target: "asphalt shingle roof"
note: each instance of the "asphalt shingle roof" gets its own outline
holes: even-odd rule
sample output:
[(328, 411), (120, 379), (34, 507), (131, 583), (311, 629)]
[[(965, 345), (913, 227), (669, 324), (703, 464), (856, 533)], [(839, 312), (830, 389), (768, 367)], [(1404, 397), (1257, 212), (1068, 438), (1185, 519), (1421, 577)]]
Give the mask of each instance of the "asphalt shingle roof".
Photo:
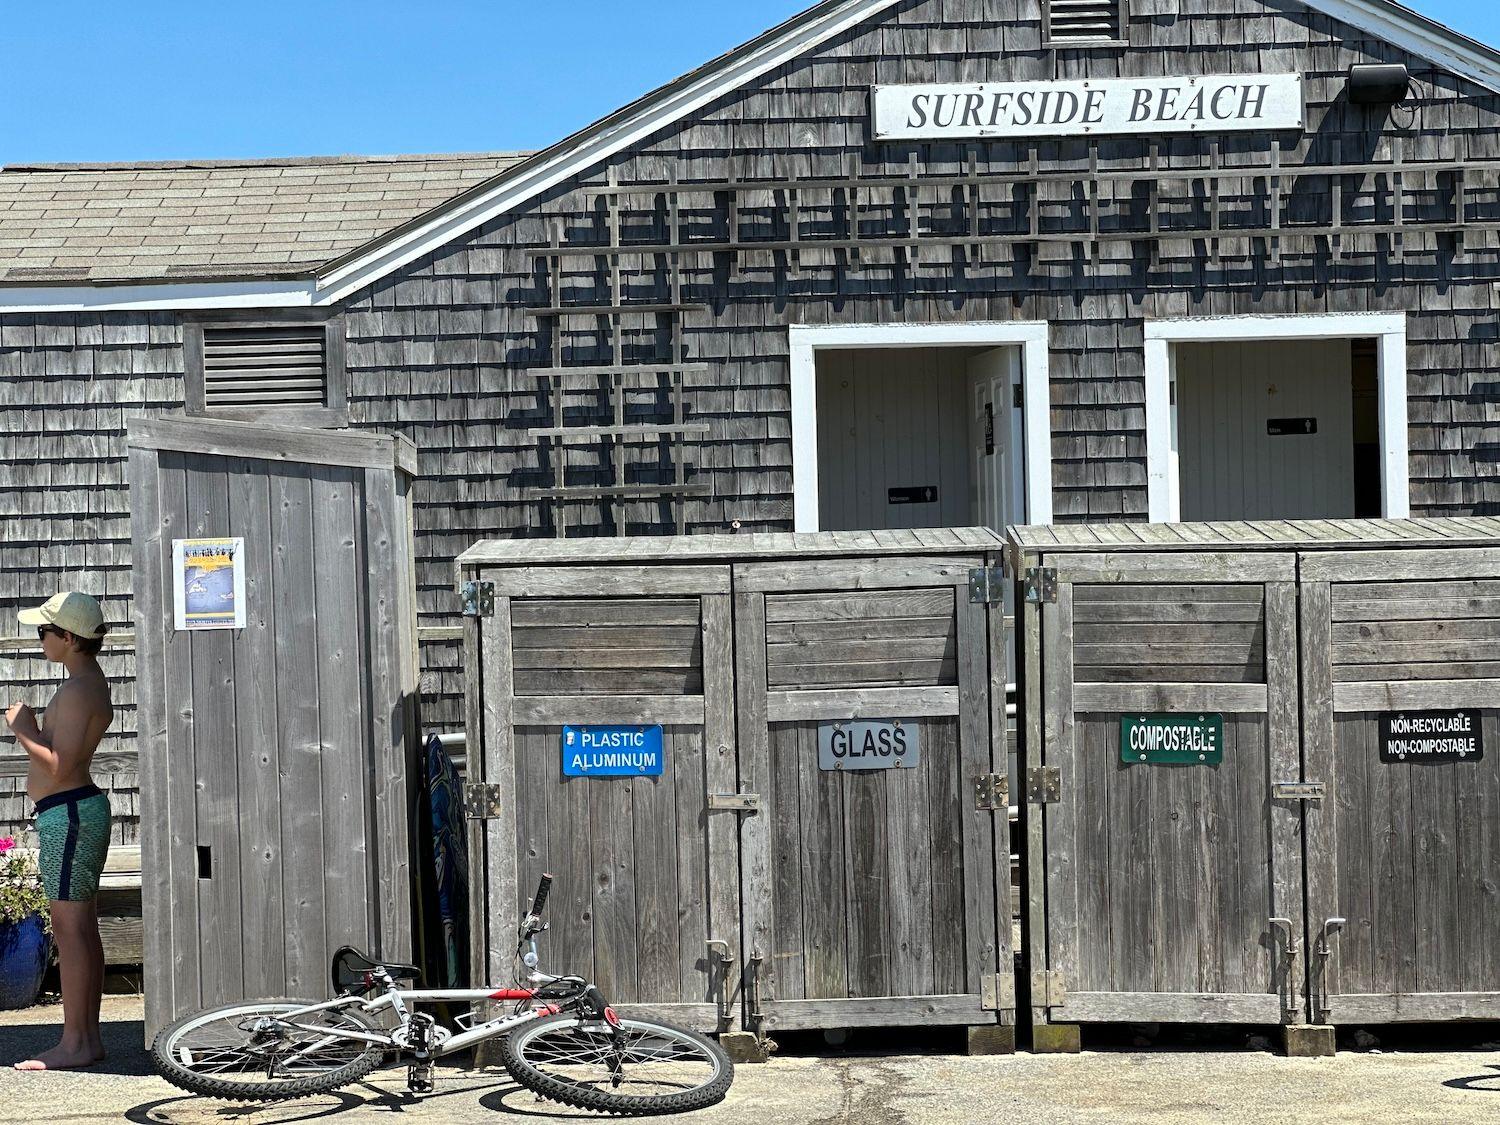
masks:
[(410, 221), (521, 162), (525, 153), (467, 154), (121, 164), (18, 165), (0, 168), (0, 284), (123, 282), (183, 279), (254, 279), (304, 275)]

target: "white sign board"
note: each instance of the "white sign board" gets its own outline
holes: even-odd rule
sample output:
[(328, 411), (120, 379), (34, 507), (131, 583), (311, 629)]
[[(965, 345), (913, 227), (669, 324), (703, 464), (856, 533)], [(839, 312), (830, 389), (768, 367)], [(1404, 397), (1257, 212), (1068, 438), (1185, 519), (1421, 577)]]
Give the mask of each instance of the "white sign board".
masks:
[(899, 140), (1162, 134), (1194, 132), (1293, 130), (1305, 127), (1303, 80), (1299, 74), (1281, 74), (975, 84), (876, 86), (872, 92), (874, 138), (881, 140)]
[(180, 630), (242, 629), (246, 626), (244, 538), (173, 539), (173, 588), (175, 629)]

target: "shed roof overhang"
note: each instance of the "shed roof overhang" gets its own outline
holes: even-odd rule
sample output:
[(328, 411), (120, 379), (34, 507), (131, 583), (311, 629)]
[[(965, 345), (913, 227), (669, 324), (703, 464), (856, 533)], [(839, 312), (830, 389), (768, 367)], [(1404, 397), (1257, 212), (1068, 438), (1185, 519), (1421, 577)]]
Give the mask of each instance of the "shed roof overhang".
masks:
[[(891, 8), (903, 0), (825, 0), (783, 24), (645, 96), (455, 198), (304, 276), (281, 281), (210, 281), (154, 284), (0, 287), (0, 312), (73, 312), (77, 311), (318, 307), (332, 305), (490, 221), (521, 208), (532, 199), (782, 65)], [(1303, 0), (1304, 4), (1439, 65), (1494, 92), (1500, 93), (1500, 51), (1463, 35), (1392, 0)]]

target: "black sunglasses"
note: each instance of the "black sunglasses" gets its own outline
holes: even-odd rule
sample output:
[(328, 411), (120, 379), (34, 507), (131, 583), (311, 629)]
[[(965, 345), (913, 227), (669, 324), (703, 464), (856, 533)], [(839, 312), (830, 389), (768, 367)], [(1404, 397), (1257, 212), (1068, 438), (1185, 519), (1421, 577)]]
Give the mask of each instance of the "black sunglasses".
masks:
[(51, 625), (42, 625), (37, 627), (38, 640), (42, 640), (50, 633), (60, 637), (64, 635), (64, 631), (57, 628)]

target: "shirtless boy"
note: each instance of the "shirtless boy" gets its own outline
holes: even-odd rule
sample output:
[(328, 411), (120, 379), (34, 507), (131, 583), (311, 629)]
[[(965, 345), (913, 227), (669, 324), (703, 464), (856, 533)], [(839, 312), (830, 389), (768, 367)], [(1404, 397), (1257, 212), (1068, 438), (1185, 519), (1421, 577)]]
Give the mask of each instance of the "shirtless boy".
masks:
[(36, 806), (41, 866), (59, 958), (64, 1018), (62, 1039), (57, 1046), (15, 1066), (19, 1070), (43, 1070), (90, 1066), (104, 1059), (99, 1023), (104, 964), (95, 899), (109, 844), (111, 816), (108, 798), (91, 780), (90, 767), (94, 752), (113, 718), (110, 688), (95, 658), (106, 630), (98, 603), (85, 593), (59, 593), (40, 607), (19, 612), (20, 623), (36, 626), (46, 658), (65, 667), (68, 676), (46, 708), (41, 725), (30, 707), (17, 701), (6, 712), (7, 724), (29, 757), (27, 793)]

